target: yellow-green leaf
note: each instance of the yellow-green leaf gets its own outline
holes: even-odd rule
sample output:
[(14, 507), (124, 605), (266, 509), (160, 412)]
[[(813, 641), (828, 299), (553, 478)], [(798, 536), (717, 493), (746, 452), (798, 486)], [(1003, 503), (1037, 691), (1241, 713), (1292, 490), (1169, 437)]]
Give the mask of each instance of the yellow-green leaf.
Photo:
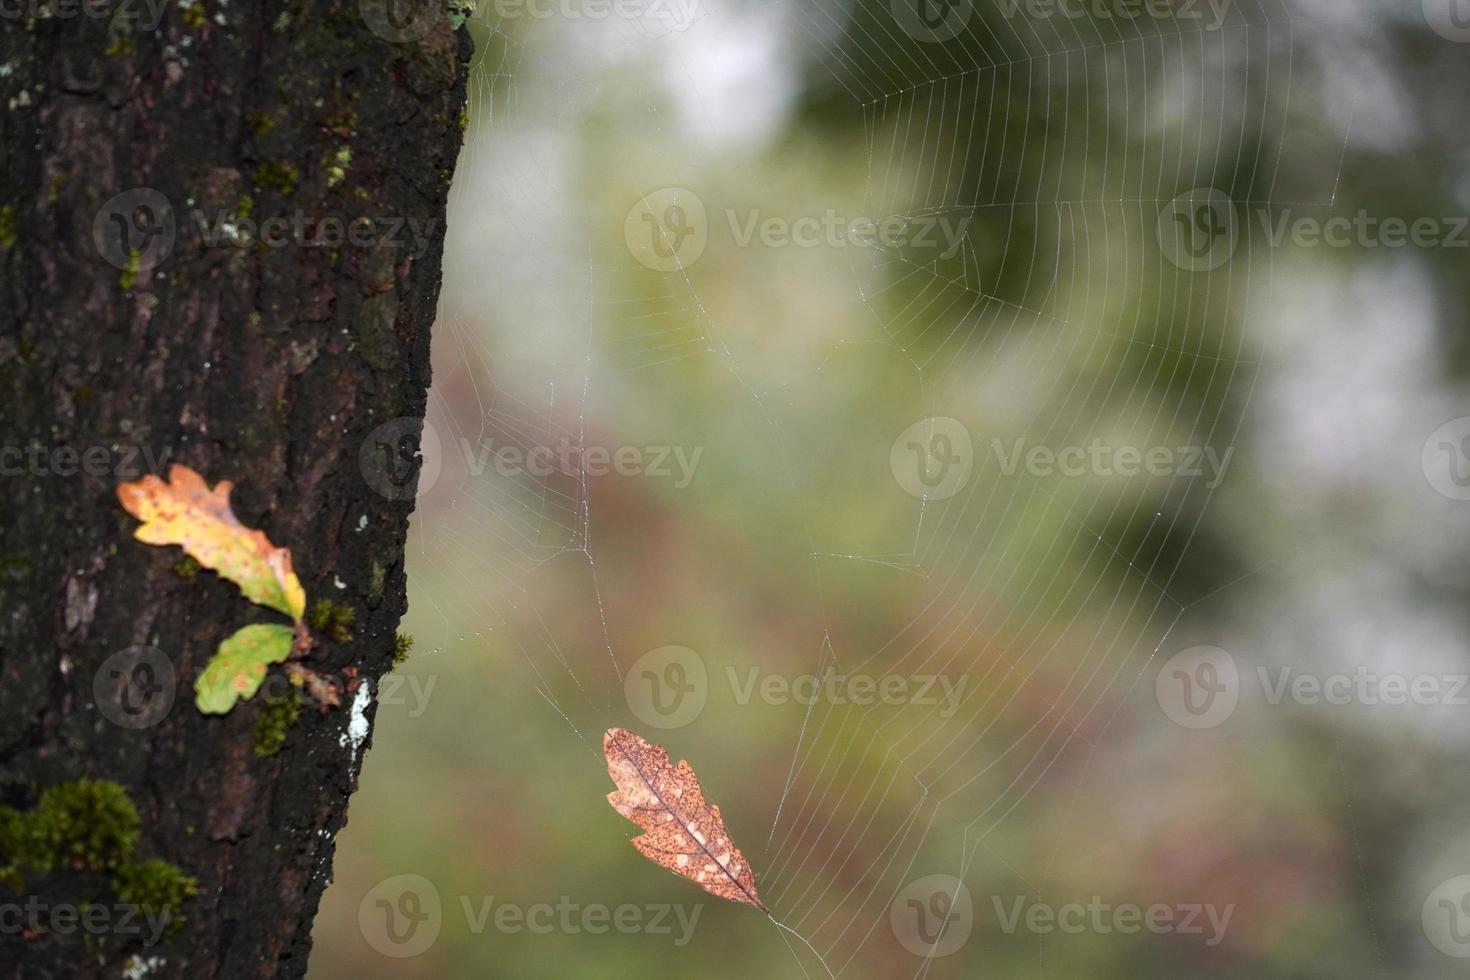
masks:
[(266, 674), (268, 665), (286, 660), (291, 652), (294, 635), (293, 627), (279, 624), (255, 624), (242, 628), (220, 644), (216, 654), (196, 682), (196, 706), (204, 713), (227, 713), (241, 697), (248, 699), (257, 691)]
[(154, 545), (179, 545), (200, 564), (236, 584), (250, 601), (279, 611), (298, 621), (305, 615), (305, 592), (295, 573), (289, 550), (272, 545), (263, 532), (245, 527), (232, 512), (229, 499), (232, 483), (222, 480), (212, 490), (198, 473), (184, 465), (173, 465), (167, 483), (153, 475), (117, 486), (117, 496), (125, 509), (144, 523), (135, 532), (136, 539)]

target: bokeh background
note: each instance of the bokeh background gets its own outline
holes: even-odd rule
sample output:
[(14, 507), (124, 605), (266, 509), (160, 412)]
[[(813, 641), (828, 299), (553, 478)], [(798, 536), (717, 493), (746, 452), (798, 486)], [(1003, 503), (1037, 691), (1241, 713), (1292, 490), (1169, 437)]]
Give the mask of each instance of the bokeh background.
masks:
[[(1465, 599), (1470, 586), (1469, 234), (1470, 5), (1459, 0), (778, 2), (481, 2), (466, 145), (453, 186), (422, 485), (409, 546), (411, 660), (379, 691), (375, 733), (315, 933), (314, 977), (1068, 977), (1463, 977), (1470, 952), (1470, 698)], [(607, 807), (601, 732), (628, 726), (692, 762), (756, 873), (773, 917), (711, 898), (633, 851), (634, 828)], [(899, 678), (894, 704), (783, 697), (803, 676)], [(593, 934), (581, 911), (635, 905), (640, 925)], [(568, 907), (534, 932), (495, 911)], [(1067, 472), (1019, 451), (1091, 453)], [(1333, 217), (1354, 222), (1333, 244), (1312, 235)], [(1153, 931), (1128, 913), (1163, 907)], [(1403, 244), (1385, 218), (1422, 230)], [(1128, 447), (1155, 461), (1130, 474)]]

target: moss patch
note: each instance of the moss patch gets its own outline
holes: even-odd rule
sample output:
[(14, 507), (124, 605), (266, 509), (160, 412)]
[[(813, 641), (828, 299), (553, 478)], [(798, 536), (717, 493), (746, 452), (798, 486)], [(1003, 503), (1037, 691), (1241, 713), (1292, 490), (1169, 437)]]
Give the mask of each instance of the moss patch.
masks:
[(131, 291), (137, 284), (141, 274), (141, 253), (135, 250), (129, 253), (126, 267), (119, 273), (119, 286), (125, 291)]
[(150, 859), (145, 861), (126, 864), (113, 876), (113, 887), (121, 901), (140, 907), (151, 916), (167, 918), (166, 936), (174, 934), (182, 923), (182, 917), (177, 913), (186, 900), (197, 894), (197, 881), (167, 862), (157, 859)]
[(300, 695), (293, 689), (264, 703), (256, 716), (253, 735), (254, 753), (257, 758), (268, 758), (277, 754), (284, 746), (289, 732), (300, 718)]
[(13, 205), (6, 205), (0, 208), (0, 246), (8, 250), (14, 246), (17, 240), (15, 210)]
[(253, 180), (256, 186), (276, 191), (287, 198), (295, 194), (301, 178), (299, 169), (289, 162), (274, 160), (264, 162), (256, 167), (253, 172)]
[(133, 855), (140, 836), (140, 817), (123, 787), (115, 782), (83, 778), (46, 788), (34, 809), (24, 812), (0, 806), (0, 882), (19, 892), (25, 888), (26, 873), (46, 874), (54, 870), (107, 872), (112, 890), (122, 901), (138, 904), (156, 915), (167, 915), (171, 935), (182, 921), (178, 913), (185, 899), (197, 893), (197, 881), (166, 862), (156, 859), (137, 861)]
[(29, 866), (45, 873), (57, 866), (88, 870), (113, 870), (128, 858), (138, 839), (140, 823), (136, 810), (119, 784), (100, 780), (81, 779), (52, 787), (45, 791), (34, 809), (20, 816), (14, 826), (17, 832), (16, 842), (23, 844), (17, 851)]
[(341, 146), (326, 160), (327, 188), (335, 187), (344, 180), (350, 167), (352, 158), (351, 148), (347, 146)]
[(411, 635), (398, 633), (395, 637), (392, 665), (395, 669), (403, 665), (412, 655), (414, 640)]
[(246, 113), (245, 121), (255, 135), (260, 136), (266, 135), (274, 129), (276, 124), (274, 117), (269, 113), (257, 111)]
[(336, 643), (345, 644), (352, 641), (353, 635), (350, 628), (355, 618), (355, 610), (351, 607), (334, 603), (327, 599), (319, 599), (311, 606), (306, 619), (313, 630), (330, 638)]
[(0, 556), (0, 579), (9, 579), (17, 582), (28, 583), (31, 579), (33, 568), (33, 564), (30, 558), (22, 554), (15, 554), (6, 556)]

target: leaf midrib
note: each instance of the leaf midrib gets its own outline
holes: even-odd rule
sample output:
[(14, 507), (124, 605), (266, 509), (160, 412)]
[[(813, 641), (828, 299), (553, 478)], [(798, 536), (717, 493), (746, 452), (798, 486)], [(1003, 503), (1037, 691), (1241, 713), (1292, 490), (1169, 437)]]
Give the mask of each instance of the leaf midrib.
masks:
[[(617, 751), (628, 760), (658, 802), (675, 820), (680, 822), (681, 829), (741, 892), (755, 907), (765, 910), (763, 903), (745, 887), (709, 849), (680, 819), (679, 812), (664, 799), (653, 782), (645, 773), (637, 761), (621, 747)], [(731, 845), (732, 852), (737, 850), (732, 840)], [(671, 762), (670, 768), (674, 768)]]

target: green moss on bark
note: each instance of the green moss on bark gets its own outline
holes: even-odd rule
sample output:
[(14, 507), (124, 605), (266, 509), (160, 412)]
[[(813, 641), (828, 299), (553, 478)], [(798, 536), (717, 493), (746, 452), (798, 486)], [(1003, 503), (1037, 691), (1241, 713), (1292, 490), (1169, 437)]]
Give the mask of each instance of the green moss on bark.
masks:
[(123, 901), (139, 905), (154, 914), (167, 916), (171, 933), (182, 921), (180, 910), (185, 900), (197, 893), (197, 881), (173, 865), (159, 859), (137, 860), (133, 855), (141, 834), (139, 813), (122, 786), (112, 781), (82, 778), (50, 787), (42, 793), (35, 807), (27, 812), (0, 806), (0, 883), (17, 892), (26, 888), (27, 876), (46, 875), (54, 871), (106, 872), (111, 890)]

